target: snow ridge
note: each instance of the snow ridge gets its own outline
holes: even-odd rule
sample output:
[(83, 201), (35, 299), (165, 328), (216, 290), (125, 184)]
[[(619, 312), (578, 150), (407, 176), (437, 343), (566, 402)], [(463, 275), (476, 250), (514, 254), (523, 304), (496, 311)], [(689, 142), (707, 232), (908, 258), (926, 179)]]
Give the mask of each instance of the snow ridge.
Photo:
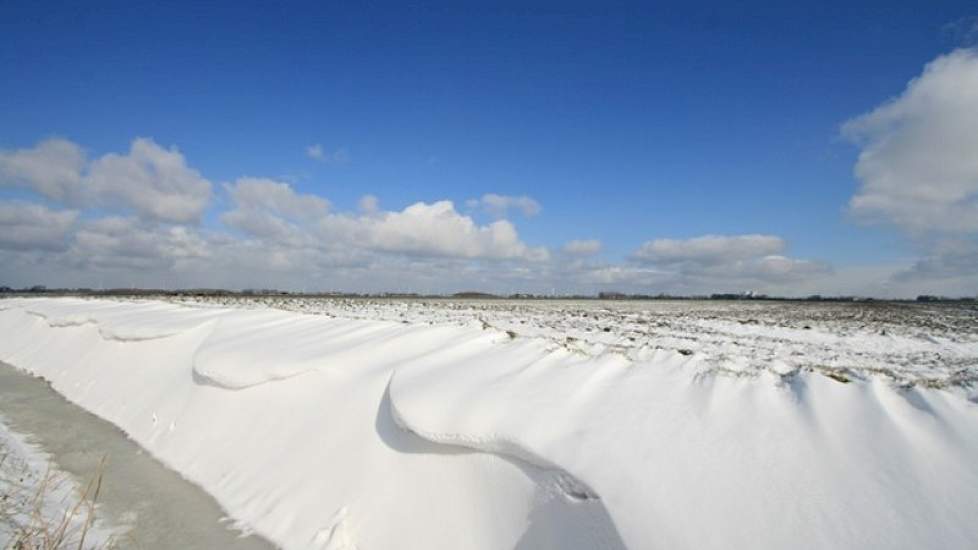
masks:
[(109, 340), (121, 342), (138, 342), (142, 341), (168, 338), (176, 334), (169, 332), (155, 333), (121, 334), (104, 326), (96, 319), (89, 317), (72, 317), (50, 318), (45, 314), (40, 312), (29, 310), (24, 310), (28, 314), (37, 317), (43, 320), (52, 328), (80, 327), (88, 325), (94, 326), (104, 340)]
[[(500, 434), (475, 435), (460, 433), (437, 433), (426, 430), (419, 426), (412, 425), (411, 421), (398, 411), (397, 399), (390, 395), (390, 382), (387, 391), (390, 400), (392, 417), (398, 426), (427, 440), (440, 445), (465, 447), (478, 451), (507, 457), (533, 465), (553, 475), (555, 486), (563, 496), (575, 500), (597, 500), (601, 497), (584, 482), (575, 477), (560, 466), (537, 454), (524, 444)], [(391, 377), (397, 376), (397, 370)]]

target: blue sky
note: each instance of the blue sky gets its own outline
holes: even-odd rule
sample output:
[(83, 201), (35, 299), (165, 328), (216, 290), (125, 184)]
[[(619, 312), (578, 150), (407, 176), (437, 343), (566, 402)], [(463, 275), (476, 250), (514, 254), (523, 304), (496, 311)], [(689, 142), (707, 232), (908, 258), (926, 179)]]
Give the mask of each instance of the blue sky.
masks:
[[(485, 227), (496, 217), (465, 202), (489, 194), (530, 197), (542, 207), (537, 215), (507, 214), (524, 244), (556, 251), (571, 239), (600, 239), (602, 251), (588, 259), (596, 268), (629, 264), (642, 244), (655, 239), (687, 240), (701, 236), (775, 235), (785, 242), (779, 254), (820, 263), (835, 272), (865, 266), (905, 268), (933, 255), (934, 243), (947, 236), (922, 236), (888, 220), (874, 224), (853, 217), (847, 206), (862, 182), (852, 173), (861, 147), (840, 135), (841, 125), (899, 96), (929, 62), (973, 43), (976, 8), (966, 2), (815, 6), (751, 3), (647, 8), (558, 4), (542, 7), (433, 6), (356, 8), (322, 4), (270, 6), (245, 2), (177, 5), (153, 3), (39, 4), (23, 2), (0, 5), (0, 149), (12, 155), (56, 136), (78, 145), (90, 159), (127, 151), (135, 138), (147, 137), (164, 149), (177, 148), (185, 163), (209, 182), (214, 192), (194, 232), (241, 234), (221, 221), (234, 202), (224, 186), (247, 176), (287, 183), (295, 194), (328, 198), (331, 212), (354, 212), (362, 195), (375, 195), (383, 211), (398, 212), (413, 204), (452, 200), (458, 213)], [(0, 197), (81, 211), (75, 226), (107, 215), (140, 217), (114, 202), (61, 203), (8, 172)], [(966, 271), (963, 282), (932, 282), (919, 288), (971, 292)], [(75, 262), (79, 282), (99, 266)], [(311, 159), (306, 148), (319, 144), (327, 159)], [(26, 269), (7, 276), (18, 283), (36, 272)], [(974, 233), (958, 231), (952, 240), (973, 243)], [(470, 282), (445, 282), (447, 288)]]

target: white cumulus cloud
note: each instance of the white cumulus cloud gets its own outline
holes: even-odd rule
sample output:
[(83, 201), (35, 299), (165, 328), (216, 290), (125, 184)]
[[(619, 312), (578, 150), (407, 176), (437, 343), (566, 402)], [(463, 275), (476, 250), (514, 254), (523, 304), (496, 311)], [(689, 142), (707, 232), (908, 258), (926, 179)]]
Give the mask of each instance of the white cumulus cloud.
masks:
[(87, 222), (80, 227), (75, 236), (75, 243), (69, 251), (68, 261), (72, 262), (76, 268), (99, 268), (144, 270), (173, 268), (180, 261), (206, 259), (210, 254), (208, 242), (195, 228), (177, 225), (163, 225), (128, 217), (111, 216)]
[(12, 151), (0, 151), (0, 185), (20, 186), (27, 187), (46, 197), (60, 201), (77, 202), (82, 195), (82, 172), (86, 164), (85, 152), (76, 144), (65, 139), (55, 138), (42, 141), (32, 148)]
[(907, 234), (922, 257), (910, 267), (896, 272), (889, 282), (895, 286), (914, 284), (925, 292), (974, 294), (978, 288), (978, 132), (978, 49), (959, 49), (927, 63), (921, 75), (911, 80), (901, 94), (871, 111), (848, 121), (842, 127), (842, 134), (860, 147), (860, 153), (854, 171), (861, 185), (849, 204), (850, 210), (858, 219), (891, 225)]
[(914, 233), (934, 231), (954, 233), (978, 232), (978, 90), (978, 50), (962, 49), (937, 58), (926, 66), (922, 74), (911, 81), (901, 95), (869, 112), (844, 123), (842, 133), (861, 148), (855, 172), (861, 186), (849, 205), (853, 214), (864, 220), (887, 222)]
[(243, 178), (225, 187), (234, 207), (221, 215), (221, 220), (227, 225), (278, 247), (311, 248), (334, 251), (346, 249), (418, 256), (500, 260), (505, 259), (539, 260), (547, 257), (547, 249), (530, 247), (521, 241), (515, 227), (505, 219), (481, 226), (471, 218), (458, 212), (451, 201), (412, 204), (401, 211), (382, 211), (376, 198), (368, 194), (359, 201), (360, 213), (330, 213), (328, 201), (315, 195), (297, 193), (289, 184), (266, 179)]
[(145, 217), (164, 222), (183, 223), (195, 222), (200, 219), (210, 199), (211, 183), (187, 165), (181, 153), (175, 148), (165, 149), (148, 138), (137, 138), (132, 143), (128, 154), (110, 153), (89, 162), (79, 146), (67, 140), (55, 139), (43, 141), (32, 148), (0, 153), (0, 184), (25, 186), (46, 197), (75, 206), (99, 206), (130, 209)]
[(519, 238), (515, 227), (507, 220), (499, 220), (481, 227), (471, 218), (457, 212), (452, 201), (440, 201), (431, 204), (420, 202), (412, 205), (399, 212), (388, 212), (378, 217), (360, 219), (369, 236), (370, 247), (382, 250), (411, 253), (474, 258), (543, 260), (549, 255), (545, 249), (528, 247)]
[(184, 158), (176, 148), (165, 149), (150, 139), (138, 138), (132, 142), (129, 155), (108, 154), (91, 163), (85, 183), (100, 201), (111, 204), (116, 203), (132, 208), (141, 214), (160, 221), (186, 223), (199, 220), (205, 210), (211, 194), (211, 184), (195, 170), (186, 165)]
[(256, 237), (286, 243), (295, 244), (309, 239), (308, 226), (326, 216), (330, 206), (327, 200), (315, 195), (296, 193), (289, 184), (268, 179), (256, 178), (240, 178), (235, 182), (224, 186), (233, 204), (234, 208), (221, 214), (222, 223)]
[(42, 205), (19, 201), (0, 201), (0, 248), (16, 250), (34, 250), (55, 251), (64, 249), (68, 246), (67, 239), (71, 228), (78, 216), (78, 212), (73, 210), (52, 210)]

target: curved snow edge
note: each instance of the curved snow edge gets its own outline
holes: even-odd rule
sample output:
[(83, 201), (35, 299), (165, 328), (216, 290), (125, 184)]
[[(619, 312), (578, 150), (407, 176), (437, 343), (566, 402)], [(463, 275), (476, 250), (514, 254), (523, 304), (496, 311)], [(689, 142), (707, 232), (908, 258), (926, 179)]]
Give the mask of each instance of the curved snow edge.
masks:
[(475, 451), (491, 454), (519, 462), (525, 463), (555, 474), (558, 488), (567, 498), (577, 501), (584, 500), (600, 500), (600, 496), (584, 481), (561, 466), (533, 452), (526, 446), (515, 440), (494, 434), (486, 436), (476, 436), (459, 433), (438, 433), (424, 430), (407, 418), (398, 407), (397, 398), (393, 391), (393, 382), (399, 371), (394, 370), (388, 383), (386, 391), (390, 405), (391, 415), (396, 425), (402, 429), (435, 444), (468, 448)]

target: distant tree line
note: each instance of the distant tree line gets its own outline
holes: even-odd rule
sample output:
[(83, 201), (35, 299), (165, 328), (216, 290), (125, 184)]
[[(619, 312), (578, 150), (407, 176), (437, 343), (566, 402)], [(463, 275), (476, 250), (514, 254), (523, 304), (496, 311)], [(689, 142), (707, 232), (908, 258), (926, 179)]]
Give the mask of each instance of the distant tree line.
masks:
[[(497, 294), (475, 291), (467, 291), (450, 294), (425, 294), (405, 292), (358, 293), (328, 291), (324, 292), (300, 292), (271, 289), (254, 289), (234, 290), (203, 288), (174, 290), (134, 288), (94, 289), (88, 288), (48, 288), (42, 284), (18, 289), (7, 286), (0, 286), (0, 294), (90, 295), (95, 296), (185, 296), (202, 297), (225, 296), (260, 297), (275, 296), (337, 298), (441, 299), (448, 298), (463, 299), (580, 300), (743, 300), (770, 301), (849, 302), (871, 302), (877, 299), (857, 296), (825, 296), (816, 294), (801, 298), (788, 298), (750, 292), (736, 293), (714, 293), (706, 295), (640, 294), (611, 291), (600, 292), (596, 295), (570, 294), (541, 294), (525, 293)], [(918, 295), (915, 300), (882, 300), (889, 301), (932, 303), (978, 303), (978, 297), (949, 297), (933, 295)]]

